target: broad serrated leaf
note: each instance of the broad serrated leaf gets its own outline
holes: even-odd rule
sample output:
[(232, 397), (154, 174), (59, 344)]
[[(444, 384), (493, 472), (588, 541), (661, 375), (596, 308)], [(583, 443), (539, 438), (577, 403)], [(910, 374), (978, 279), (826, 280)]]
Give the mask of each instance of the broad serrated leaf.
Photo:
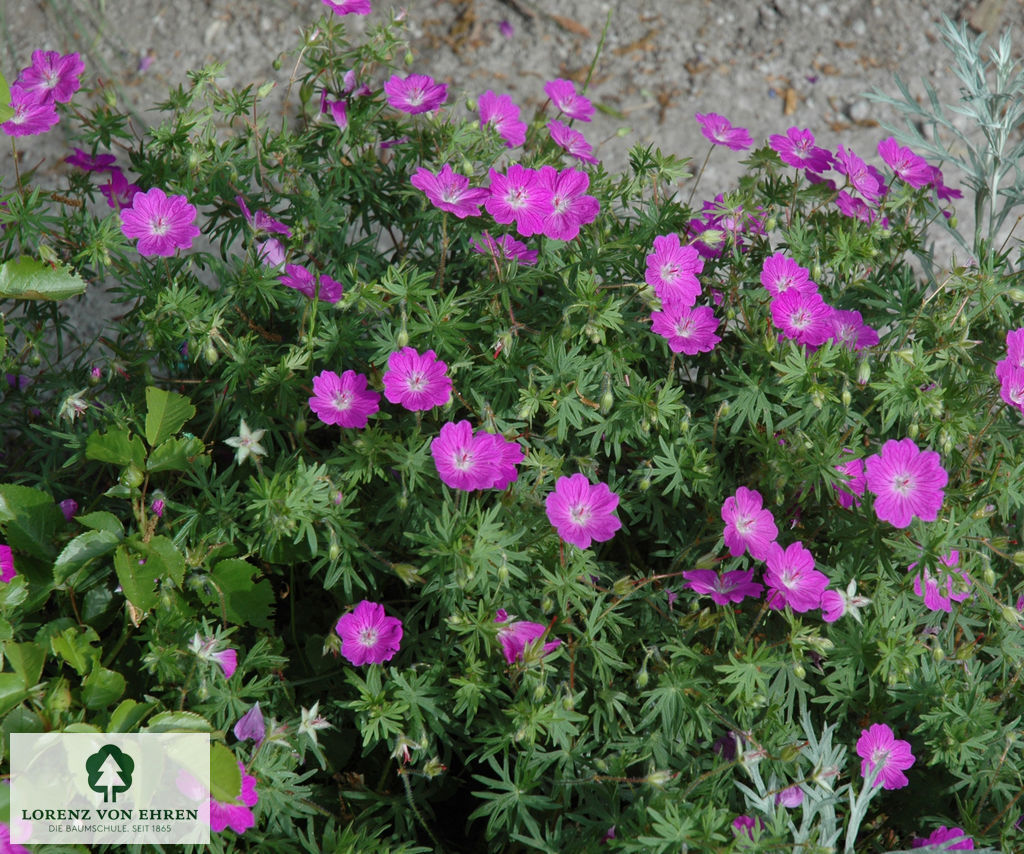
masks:
[(67, 544), (55, 562), (53, 568), (54, 583), (60, 584), (94, 558), (99, 557), (113, 551), (121, 540), (121, 536), (105, 530), (91, 530), (76, 537)]
[(185, 471), (197, 463), (204, 467), (209, 463), (209, 458), (205, 456), (205, 447), (201, 439), (195, 436), (187, 438), (171, 437), (162, 442), (151, 452), (146, 462), (146, 468), (151, 472), (171, 470)]
[(98, 644), (100, 639), (95, 630), (90, 627), (80, 631), (73, 626), (50, 638), (51, 647), (54, 653), (74, 668), (79, 675), (86, 675), (99, 661), (101, 653), (100, 649), (92, 644)]
[(179, 732), (211, 733), (215, 731), (211, 723), (201, 716), (195, 713), (186, 711), (168, 711), (156, 714), (143, 729), (144, 732), (154, 733)]
[(28, 696), (21, 676), (15, 673), (0, 673), (0, 715), (4, 715), (17, 705)]
[(119, 546), (114, 556), (115, 569), (125, 595), (136, 608), (145, 612), (155, 607), (158, 601), (156, 583), (158, 579), (169, 578), (179, 586), (184, 578), (185, 558), (168, 537), (155, 536), (148, 543), (134, 542), (130, 550), (126, 545)]
[(241, 792), (242, 779), (237, 758), (227, 747), (219, 743), (211, 744), (210, 766), (210, 784), (211, 794), (214, 799), (222, 803), (234, 803)]
[(63, 515), (50, 496), (42, 491), (29, 487), (10, 484), (0, 485), (0, 528), (6, 536), (6, 542), (14, 549), (42, 559), (52, 559), (55, 549), (53, 544), (54, 534), (64, 523)]
[(85, 527), (97, 531), (105, 531), (116, 535), (123, 539), (124, 529), (123, 525), (119, 519), (111, 513), (104, 511), (96, 511), (94, 512), (74, 517), (75, 520)]
[(156, 447), (179, 431), (185, 423), (195, 415), (196, 409), (185, 396), (150, 386), (145, 389), (147, 409), (145, 428), (146, 439), (151, 447)]
[(133, 464), (141, 469), (145, 463), (145, 448), (140, 438), (126, 430), (115, 430), (105, 433), (101, 433), (97, 430), (89, 435), (86, 445), (86, 458), (94, 460), (124, 466)]
[(79, 295), (85, 291), (87, 285), (75, 272), (63, 265), (52, 265), (27, 256), (9, 260), (0, 265), (0, 298), (56, 301)]
[(126, 687), (126, 682), (123, 676), (118, 672), (97, 666), (83, 681), (81, 691), (82, 703), (89, 709), (101, 709), (110, 705), (120, 698)]
[(260, 570), (243, 560), (237, 559), (220, 560), (214, 566), (210, 577), (217, 589), (204, 599), (223, 608), (224, 616), (229, 622), (269, 629), (272, 625), (270, 617), (274, 601), (274, 592), (266, 579), (253, 582), (252, 577)]
[(108, 732), (121, 733), (133, 731), (150, 712), (156, 707), (157, 703), (140, 703), (131, 699), (125, 699), (118, 706), (111, 715), (107, 728)]
[(46, 650), (40, 645), (29, 642), (23, 643), (5, 643), (3, 651), (5, 656), (12, 669), (21, 677), (25, 688), (30, 688), (38, 682), (42, 671), (46, 656)]

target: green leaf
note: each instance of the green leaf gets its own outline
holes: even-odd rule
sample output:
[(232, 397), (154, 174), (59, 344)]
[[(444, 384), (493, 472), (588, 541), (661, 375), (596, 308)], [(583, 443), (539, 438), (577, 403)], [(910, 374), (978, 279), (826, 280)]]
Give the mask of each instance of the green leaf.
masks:
[(125, 678), (118, 672), (104, 668), (98, 666), (83, 680), (81, 694), (83, 703), (87, 709), (102, 709), (116, 701), (124, 693), (126, 686)]
[(125, 699), (118, 706), (111, 715), (107, 728), (108, 733), (123, 733), (133, 731), (141, 722), (157, 705), (156, 703), (139, 703), (131, 699)]
[(55, 550), (53, 541), (56, 531), (65, 524), (63, 515), (49, 495), (34, 488), (10, 484), (0, 485), (0, 527), (6, 535), (7, 544), (14, 549), (45, 560), (52, 560)]
[(140, 437), (131, 434), (126, 430), (116, 430), (101, 434), (97, 429), (88, 437), (86, 445), (86, 457), (90, 459), (125, 466), (133, 464), (141, 469), (145, 463), (146, 451)]
[(271, 616), (275, 596), (270, 584), (265, 578), (253, 583), (252, 578), (259, 570), (242, 559), (226, 559), (218, 562), (214, 565), (211, 577), (216, 589), (204, 598), (211, 604), (222, 605), (225, 618), (230, 622), (241, 625), (250, 625), (260, 628), (272, 629)]
[(52, 265), (27, 256), (21, 257), (9, 260), (0, 265), (0, 298), (43, 300), (61, 300), (84, 293), (87, 284), (71, 269), (63, 265)]
[(22, 678), (18, 673), (0, 673), (0, 715), (4, 715), (21, 702), (28, 696)]
[(178, 432), (186, 422), (195, 415), (196, 409), (185, 396), (150, 386), (145, 390), (147, 407), (145, 429), (146, 439), (151, 447), (155, 447)]
[(14, 115), (14, 111), (11, 106), (11, 95), (9, 86), (1, 72), (0, 75), (0, 123), (6, 122)]
[(4, 654), (14, 671), (22, 678), (24, 686), (27, 690), (39, 682), (46, 655), (46, 650), (38, 644), (27, 642), (23, 643), (5, 643), (4, 648)]
[(158, 579), (169, 578), (178, 586), (184, 578), (185, 559), (168, 537), (156, 536), (151, 539), (149, 543), (135, 542), (130, 550), (125, 544), (117, 548), (114, 559), (115, 568), (124, 593), (131, 603), (144, 612), (155, 607), (158, 601), (155, 585)]
[(63, 730), (64, 733), (70, 733), (89, 734), (103, 732), (97, 725), (81, 722), (68, 724)]
[(205, 447), (201, 439), (193, 436), (188, 438), (171, 437), (159, 444), (150, 454), (145, 467), (152, 472), (171, 470), (187, 471), (197, 462), (204, 467), (208, 464), (209, 460), (205, 455)]
[(123, 525), (118, 518), (111, 513), (104, 511), (97, 511), (87, 514), (74, 517), (83, 526), (93, 530), (106, 531), (116, 535), (120, 538), (123, 538), (124, 529)]
[(219, 743), (213, 743), (211, 747), (210, 766), (210, 791), (213, 798), (223, 803), (233, 803), (241, 792), (241, 786), (242, 780), (237, 758), (227, 747)]
[(75, 627), (68, 627), (58, 634), (51, 637), (51, 647), (53, 652), (74, 668), (79, 675), (86, 675), (99, 661), (101, 653), (100, 649), (91, 644), (100, 642), (96, 631), (90, 627), (80, 631)]
[(160, 713), (154, 716), (142, 731), (150, 733), (181, 732), (210, 733), (215, 731), (214, 727), (204, 718), (196, 713), (185, 711), (169, 711)]
[(53, 567), (54, 582), (58, 585), (62, 583), (70, 576), (86, 565), (92, 559), (109, 553), (118, 545), (122, 537), (105, 530), (93, 530), (84, 533), (76, 537), (67, 544), (58, 557)]

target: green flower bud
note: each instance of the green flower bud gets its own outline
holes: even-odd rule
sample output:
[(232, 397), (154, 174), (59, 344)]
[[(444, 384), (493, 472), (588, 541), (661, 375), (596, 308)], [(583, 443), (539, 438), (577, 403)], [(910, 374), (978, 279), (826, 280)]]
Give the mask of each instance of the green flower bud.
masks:
[(986, 566), (982, 573), (982, 579), (984, 584), (989, 587), (995, 586), (996, 578), (995, 574), (991, 566)]
[(638, 486), (639, 492), (646, 492), (651, 488), (652, 482), (650, 477), (645, 477), (640, 480)]
[(908, 427), (908, 434), (909, 438), (914, 439), (918, 437), (920, 430), (920, 425), (916, 422), (912, 422)]
[(219, 352), (216, 347), (212, 342), (206, 344), (203, 350), (203, 357), (205, 362), (209, 365), (214, 365), (219, 359)]
[(396, 344), (399, 349), (409, 346), (409, 336), (406, 328), (403, 326), (396, 336)]
[(303, 437), (308, 428), (308, 424), (305, 418), (300, 416), (301, 417), (296, 418), (293, 424), (293, 431), (296, 437)]
[(542, 701), (546, 694), (546, 686), (542, 683), (538, 683), (533, 690), (533, 701), (538, 703)]
[(940, 663), (945, 660), (945, 654), (944, 650), (941, 646), (937, 645), (932, 649), (932, 658), (936, 663)]
[(801, 754), (801, 750), (799, 746), (790, 744), (782, 748), (780, 755), (782, 760), (787, 763), (795, 761)]
[(144, 476), (142, 471), (133, 463), (123, 469), (119, 478), (119, 483), (123, 486), (133, 489), (137, 488), (142, 484)]
[(796, 677), (802, 680), (806, 677), (806, 670), (803, 664), (797, 661), (793, 668), (793, 672)]
[(637, 674), (636, 681), (636, 687), (641, 690), (645, 688), (649, 681), (649, 675), (647, 670), (644, 668)]
[(552, 612), (555, 606), (553, 601), (550, 596), (546, 596), (541, 603), (541, 608), (543, 613), (548, 613)]
[(823, 409), (824, 399), (824, 395), (822, 391), (816, 388), (811, 393), (811, 401), (815, 408), (819, 410)]
[(852, 395), (850, 390), (848, 386), (844, 384), (844, 387), (841, 394), (841, 400), (844, 407), (849, 408), (852, 402)]
[(672, 780), (677, 775), (673, 772), (669, 771), (655, 771), (647, 776), (643, 781), (651, 786), (662, 787)]
[(626, 576), (616, 580), (612, 587), (614, 595), (621, 598), (629, 594), (634, 588), (634, 582), (632, 578)]
[(413, 52), (409, 49), (405, 54), (403, 60), (404, 64), (411, 67), (414, 63), (415, 59)]
[(859, 363), (856, 380), (859, 386), (864, 386), (869, 382), (871, 375), (871, 367), (869, 362), (866, 358)]
[(1018, 303), (1024, 302), (1024, 289), (1015, 287), (1010, 289), (1007, 293), (1011, 300)]
[(951, 228), (955, 229), (958, 224), (958, 217), (955, 215), (951, 215), (948, 222)]
[(1012, 559), (1013, 563), (1019, 567), (1024, 567), (1024, 550), (1018, 550), (1012, 555)]
[(1001, 611), (1004, 620), (1012, 625), (1018, 625), (1020, 622), (1020, 615), (1013, 607), (1003, 605)]
[(613, 407), (615, 399), (611, 390), (606, 390), (600, 399), (600, 413), (603, 415), (607, 415)]

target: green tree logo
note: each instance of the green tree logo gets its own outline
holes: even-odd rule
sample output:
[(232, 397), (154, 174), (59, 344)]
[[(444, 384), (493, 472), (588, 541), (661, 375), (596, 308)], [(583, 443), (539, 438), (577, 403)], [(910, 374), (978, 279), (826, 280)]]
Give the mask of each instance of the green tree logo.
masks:
[(107, 744), (86, 759), (89, 786), (93, 791), (104, 794), (104, 803), (116, 803), (116, 795), (127, 791), (132, 783), (132, 774), (134, 770), (134, 762), (131, 757), (112, 744)]

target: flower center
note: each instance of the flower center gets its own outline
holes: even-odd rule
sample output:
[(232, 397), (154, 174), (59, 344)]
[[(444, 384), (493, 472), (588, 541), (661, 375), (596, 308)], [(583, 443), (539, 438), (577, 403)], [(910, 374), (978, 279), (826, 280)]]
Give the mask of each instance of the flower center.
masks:
[(905, 472), (894, 476), (891, 483), (892, 489), (901, 496), (906, 497), (913, 489), (915, 484), (913, 476)]
[(452, 462), (453, 466), (460, 471), (467, 471), (473, 466), (473, 455), (471, 451), (467, 450), (462, 450), (453, 455)]
[(792, 326), (796, 329), (803, 330), (810, 324), (810, 318), (805, 310), (801, 309), (792, 314), (790, 320)]
[(151, 220), (150, 227), (152, 235), (157, 236), (163, 236), (169, 231), (169, 224), (163, 216), (156, 216)]
[(747, 535), (751, 530), (753, 526), (753, 518), (749, 516), (741, 515), (735, 519), (735, 527), (738, 533), (742, 535)]
[(527, 202), (527, 194), (524, 187), (516, 187), (510, 189), (506, 196), (506, 202), (512, 208), (517, 209), (525, 206)]
[(332, 405), (340, 412), (344, 412), (352, 406), (353, 400), (352, 394), (348, 391), (343, 390), (335, 393), (332, 399)]
[(425, 388), (426, 384), (425, 378), (421, 372), (414, 371), (409, 374), (407, 382), (407, 387), (409, 391), (417, 392), (421, 391)]
[(888, 763), (890, 752), (889, 750), (882, 748), (877, 748), (872, 752), (871, 761), (877, 766), (884, 768)]
[(359, 633), (358, 638), (358, 642), (365, 647), (372, 647), (376, 645), (378, 641), (378, 632), (373, 628), (368, 627), (362, 629)]
[(572, 521), (575, 525), (582, 526), (588, 522), (592, 514), (591, 508), (581, 503), (571, 507), (569, 515)]
[(680, 320), (677, 324), (675, 330), (677, 335), (682, 338), (686, 338), (691, 337), (694, 333), (694, 326), (693, 319), (688, 317)]
[(414, 87), (409, 89), (406, 96), (406, 100), (410, 105), (417, 106), (421, 104), (425, 97), (425, 93), (423, 89), (418, 87)]

